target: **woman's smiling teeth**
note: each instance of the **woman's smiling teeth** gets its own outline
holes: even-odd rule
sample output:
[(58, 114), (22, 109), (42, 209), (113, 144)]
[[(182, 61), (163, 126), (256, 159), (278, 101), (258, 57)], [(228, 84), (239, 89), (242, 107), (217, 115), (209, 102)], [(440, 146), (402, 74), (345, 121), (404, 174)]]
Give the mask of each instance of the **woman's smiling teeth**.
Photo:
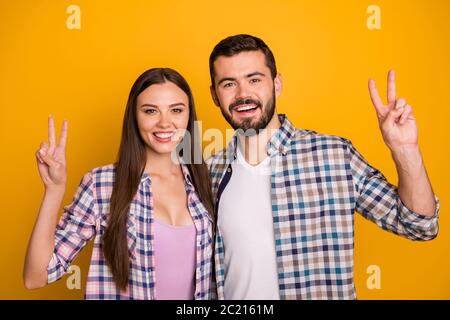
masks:
[(154, 135), (161, 138), (168, 138), (172, 136), (173, 134), (173, 132), (155, 132)]
[(159, 142), (160, 141), (166, 142), (171, 141), (172, 135), (173, 137), (174, 133), (173, 131), (171, 132), (154, 132), (153, 134)]

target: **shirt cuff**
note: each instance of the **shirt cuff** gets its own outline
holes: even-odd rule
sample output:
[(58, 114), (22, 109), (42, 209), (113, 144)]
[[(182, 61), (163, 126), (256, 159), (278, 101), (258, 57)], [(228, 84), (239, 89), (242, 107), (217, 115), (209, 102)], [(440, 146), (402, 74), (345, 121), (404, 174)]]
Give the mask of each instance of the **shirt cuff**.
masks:
[(438, 218), (440, 206), (440, 202), (438, 197), (434, 194), (436, 208), (433, 216), (428, 216), (421, 214), (409, 209), (402, 201), (400, 197), (398, 198), (399, 206), (400, 218), (405, 226), (409, 228), (418, 232), (418, 240), (430, 240), (436, 237), (438, 232)]

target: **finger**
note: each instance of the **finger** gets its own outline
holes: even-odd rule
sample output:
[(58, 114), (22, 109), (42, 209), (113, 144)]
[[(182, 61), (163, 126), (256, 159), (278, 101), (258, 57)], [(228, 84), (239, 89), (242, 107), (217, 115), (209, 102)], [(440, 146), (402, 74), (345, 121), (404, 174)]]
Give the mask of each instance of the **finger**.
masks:
[(38, 149), (35, 154), (36, 158), (37, 158), (38, 162), (43, 164), (45, 162), (42, 160), (42, 156), (41, 158), (40, 153)]
[(52, 158), (52, 150), (50, 150), (50, 148), (47, 142), (42, 142), (39, 150), (38, 151), (39, 156), (43, 163), (49, 166), (51, 165), (44, 159), (48, 156), (51, 156)]
[(59, 146), (63, 147), (65, 150), (67, 139), (68, 125), (68, 121), (66, 120), (63, 121), (62, 129), (59, 141)]
[(48, 175), (48, 166), (44, 163), (37, 162), (39, 163), (37, 163), (39, 174), (43, 182), (46, 183), (46, 182), (51, 180)]
[(402, 98), (400, 98), (396, 101), (395, 106), (396, 109), (406, 106), (406, 104), (407, 104), (405, 99), (401, 97)]
[(387, 88), (388, 105), (389, 107), (393, 107), (395, 105), (396, 95), (395, 73), (395, 71), (394, 70), (390, 70), (388, 73)]
[(60, 163), (55, 160), (52, 155), (45, 151), (41, 149), (39, 152), (42, 159), (44, 163), (48, 165), (49, 167), (57, 169), (60, 165)]
[(404, 111), (400, 118), (399, 122), (400, 124), (404, 124), (409, 117), (410, 117), (412, 113), (412, 109), (410, 105), (407, 104), (404, 108)]
[(369, 91), (372, 103), (374, 106), (378, 115), (385, 115), (385, 112), (383, 103), (381, 99), (377, 90), (375, 82), (373, 79), (369, 79), (368, 88), (369, 86)]
[(42, 150), (44, 154), (48, 152), (49, 150), (49, 146), (47, 142), (41, 142), (40, 149), (41, 150)]
[(50, 148), (54, 148), (56, 143), (56, 137), (54, 121), (54, 120), (51, 114), (48, 119), (48, 139), (50, 146)]
[(390, 109), (389, 113), (387, 114), (386, 119), (385, 121), (388, 126), (393, 126), (394, 124), (402, 113), (403, 113), (403, 106), (402, 108), (394, 109)]

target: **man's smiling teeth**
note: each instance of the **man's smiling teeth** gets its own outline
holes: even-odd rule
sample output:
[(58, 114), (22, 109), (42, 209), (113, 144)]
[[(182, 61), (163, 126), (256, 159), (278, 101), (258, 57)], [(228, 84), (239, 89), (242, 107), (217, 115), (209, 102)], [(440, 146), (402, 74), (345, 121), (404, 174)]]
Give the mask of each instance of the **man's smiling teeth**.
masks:
[(258, 106), (254, 105), (246, 105), (248, 106), (244, 106), (236, 108), (236, 109), (238, 112), (252, 110), (250, 109), (254, 109)]
[(159, 138), (163, 138), (164, 139), (169, 138), (173, 136), (173, 132), (165, 133), (161, 133), (155, 132), (154, 135)]

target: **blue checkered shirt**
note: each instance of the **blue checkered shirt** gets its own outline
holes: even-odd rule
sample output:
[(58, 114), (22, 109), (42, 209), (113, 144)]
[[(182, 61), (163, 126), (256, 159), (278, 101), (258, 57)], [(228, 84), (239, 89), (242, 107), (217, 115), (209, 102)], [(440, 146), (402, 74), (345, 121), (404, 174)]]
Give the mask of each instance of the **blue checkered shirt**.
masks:
[[(354, 212), (356, 211), (385, 230), (412, 240), (430, 240), (436, 237), (438, 230), (439, 199), (435, 196), (436, 206), (435, 215), (430, 217), (421, 215), (410, 210), (402, 202), (397, 191), (397, 187), (389, 183), (380, 171), (371, 166), (347, 139), (336, 136), (321, 134), (314, 131), (295, 128), (285, 115), (279, 115), (281, 127), (267, 144), (267, 152), (271, 159), (271, 199), (280, 299), (356, 299), (354, 280)], [(232, 174), (231, 162), (235, 159), (237, 137), (235, 134), (226, 149), (208, 159), (216, 202), (217, 213), (220, 197)], [(223, 290), (225, 278), (224, 253), (225, 250), (220, 229), (217, 228), (215, 250), (215, 274), (218, 299), (225, 299)]]

